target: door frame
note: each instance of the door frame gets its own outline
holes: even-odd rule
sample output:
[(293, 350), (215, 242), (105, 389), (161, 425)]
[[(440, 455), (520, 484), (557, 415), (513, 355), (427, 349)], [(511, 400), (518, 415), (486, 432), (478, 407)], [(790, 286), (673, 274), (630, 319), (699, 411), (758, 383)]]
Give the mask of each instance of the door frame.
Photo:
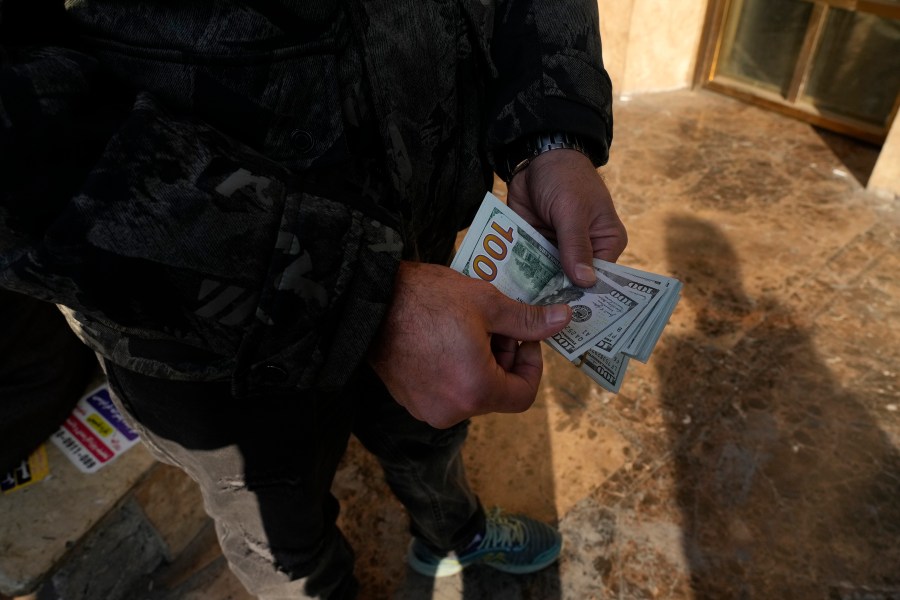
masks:
[(895, 100), (893, 108), (882, 126), (820, 108), (808, 103), (798, 103), (797, 99), (802, 97), (813, 65), (813, 60), (825, 26), (829, 10), (835, 8), (870, 13), (883, 17), (900, 19), (900, 4), (886, 2), (882, 0), (801, 0), (814, 6), (786, 97), (729, 77), (715, 74), (724, 39), (727, 15), (730, 8), (742, 0), (709, 0), (704, 25), (693, 85), (700, 86), (810, 123), (817, 126), (861, 139), (877, 145), (883, 144), (900, 107), (900, 92)]

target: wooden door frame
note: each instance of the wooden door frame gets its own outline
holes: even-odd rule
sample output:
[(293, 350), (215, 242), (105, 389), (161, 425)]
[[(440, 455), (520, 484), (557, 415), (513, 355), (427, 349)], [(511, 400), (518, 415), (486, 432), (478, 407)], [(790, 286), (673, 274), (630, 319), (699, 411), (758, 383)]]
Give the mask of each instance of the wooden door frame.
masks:
[(822, 109), (810, 104), (797, 102), (805, 88), (830, 8), (838, 8), (870, 13), (887, 18), (900, 18), (900, 5), (879, 0), (802, 0), (815, 4), (786, 97), (725, 76), (714, 77), (722, 46), (727, 12), (738, 0), (708, 0), (698, 59), (693, 81), (694, 87), (703, 87), (778, 112), (809, 122), (814, 125), (864, 140), (878, 145), (882, 145), (900, 108), (900, 93), (898, 93), (893, 109), (882, 126)]

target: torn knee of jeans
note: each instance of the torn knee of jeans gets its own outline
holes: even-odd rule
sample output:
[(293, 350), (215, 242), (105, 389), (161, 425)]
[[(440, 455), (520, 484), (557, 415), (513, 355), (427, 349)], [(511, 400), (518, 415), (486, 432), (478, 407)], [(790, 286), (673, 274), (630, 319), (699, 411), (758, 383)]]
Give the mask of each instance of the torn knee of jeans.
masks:
[(247, 491), (254, 492), (263, 491), (272, 488), (283, 488), (295, 490), (300, 489), (304, 480), (300, 477), (284, 475), (280, 476), (260, 477), (248, 477), (244, 474), (231, 477), (223, 477), (218, 480), (218, 484), (221, 489), (225, 491)]
[(267, 563), (272, 565), (278, 572), (283, 573), (292, 579), (298, 579), (310, 575), (316, 568), (324, 554), (324, 544), (320, 542), (311, 548), (297, 549), (283, 549), (275, 548), (264, 542), (258, 540), (246, 539), (246, 545), (250, 552)]
[(260, 558), (265, 562), (269, 564), (274, 564), (278, 570), (283, 570), (277, 565), (275, 556), (268, 544), (262, 541), (251, 539), (248, 535), (245, 538), (245, 543), (247, 548), (250, 553)]
[(248, 488), (246, 480), (243, 476), (235, 476), (237, 477), (221, 478), (217, 482), (220, 489), (227, 491), (242, 491)]

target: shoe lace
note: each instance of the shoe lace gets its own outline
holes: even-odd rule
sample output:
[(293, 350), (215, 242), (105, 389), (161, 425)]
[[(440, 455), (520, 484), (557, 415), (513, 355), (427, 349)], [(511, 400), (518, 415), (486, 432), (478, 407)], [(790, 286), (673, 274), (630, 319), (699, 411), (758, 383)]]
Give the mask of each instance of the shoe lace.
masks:
[(510, 548), (524, 545), (526, 541), (526, 531), (522, 522), (516, 519), (502, 513), (502, 509), (496, 508), (490, 511), (486, 516), (486, 528), (485, 537), (481, 545), (483, 547), (495, 547)]

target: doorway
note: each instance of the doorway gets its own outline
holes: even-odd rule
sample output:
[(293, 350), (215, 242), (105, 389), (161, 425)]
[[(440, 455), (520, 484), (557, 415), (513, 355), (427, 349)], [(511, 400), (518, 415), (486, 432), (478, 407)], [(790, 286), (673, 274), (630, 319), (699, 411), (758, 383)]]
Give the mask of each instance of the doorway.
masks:
[(819, 126), (877, 144), (882, 144), (900, 105), (900, 0), (711, 0), (699, 70), (700, 81), (705, 87), (801, 118)]

